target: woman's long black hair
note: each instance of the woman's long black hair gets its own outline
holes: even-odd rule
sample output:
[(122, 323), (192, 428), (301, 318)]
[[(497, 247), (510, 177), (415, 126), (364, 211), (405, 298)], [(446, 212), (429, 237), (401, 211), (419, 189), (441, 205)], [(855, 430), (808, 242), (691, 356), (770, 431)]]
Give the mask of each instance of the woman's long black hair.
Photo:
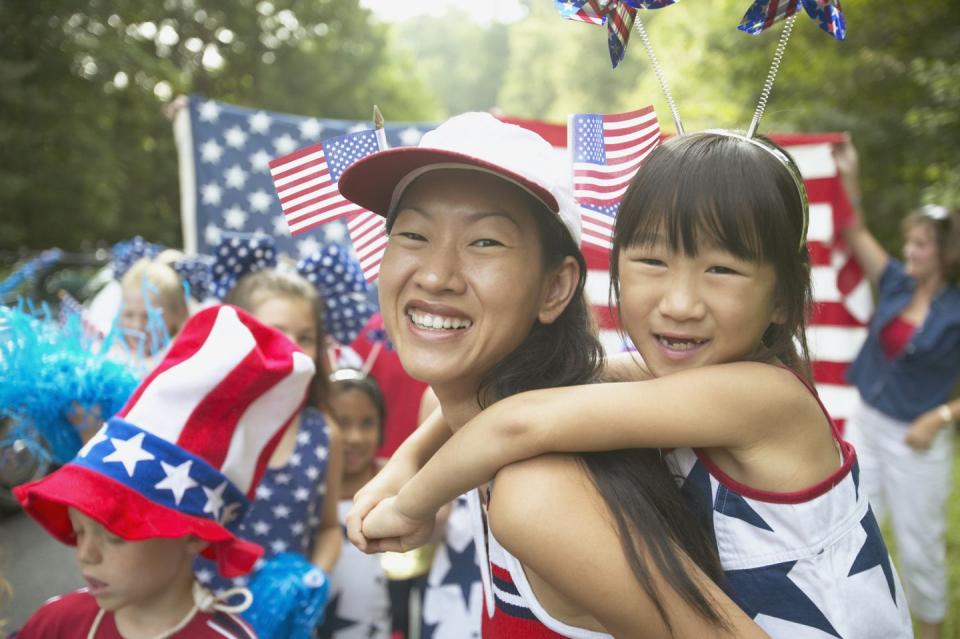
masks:
[[(671, 628), (670, 619), (652, 575), (655, 569), (694, 611), (721, 628), (727, 625), (712, 599), (702, 591), (691, 574), (684, 557), (688, 557), (710, 578), (720, 585), (724, 577), (713, 542), (684, 499), (673, 475), (656, 449), (627, 449), (605, 452), (583, 453), (578, 455), (614, 520), (624, 553), (636, 579), (655, 605), (667, 627)], [(537, 322), (524, 342), (489, 372), (478, 393), (478, 401), (483, 407), (485, 398), (498, 399), (533, 389), (587, 384), (596, 381), (603, 361), (603, 354), (584, 293), (586, 266), (583, 256), (555, 215), (545, 210), (542, 204), (530, 197), (529, 202), (539, 224), (545, 267), (557, 267), (567, 255), (575, 257), (581, 270), (576, 295), (555, 322), (548, 324)], [(603, 423), (584, 427), (604, 428)]]

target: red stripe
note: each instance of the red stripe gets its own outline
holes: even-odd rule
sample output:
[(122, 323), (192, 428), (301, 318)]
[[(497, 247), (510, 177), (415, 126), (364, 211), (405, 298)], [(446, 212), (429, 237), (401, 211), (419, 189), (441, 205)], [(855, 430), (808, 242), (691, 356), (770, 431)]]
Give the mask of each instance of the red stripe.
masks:
[(810, 318), (808, 324), (811, 325), (823, 325), (843, 327), (863, 327), (862, 323), (847, 310), (847, 308), (843, 302), (817, 302), (812, 305)]
[(848, 362), (833, 362), (820, 360), (812, 362), (813, 375), (816, 383), (842, 385), (847, 385), (845, 375), (850, 363)]
[(642, 109), (630, 112), (613, 114), (604, 114), (602, 117), (604, 123), (611, 122), (621, 122), (637, 118), (654, 112), (654, 109), (651, 105)]
[(325, 158), (322, 154), (319, 158), (299, 165), (272, 175), (271, 176), (278, 190), (287, 190), (293, 185), (312, 178), (306, 177), (280, 186), (276, 184), (278, 181), (309, 169), (320, 169), (312, 175), (321, 174), (329, 174)]
[(311, 154), (324, 151), (322, 144), (313, 144), (276, 159), (267, 162), (270, 169), (274, 169), (292, 161), (296, 160)]
[[(349, 205), (349, 209), (338, 213), (336, 217), (348, 215), (355, 213), (359, 207), (337, 195), (318, 196), (319, 197), (288, 209), (284, 209), (284, 213), (288, 223), (294, 223), (299, 220), (317, 215), (321, 215), (335, 209)], [(329, 204), (315, 209), (298, 214), (303, 209), (322, 202), (330, 202)]]
[(189, 320), (191, 329), (187, 331), (182, 331), (178, 339), (174, 341), (168, 353), (157, 367), (144, 379), (133, 393), (123, 408), (116, 414), (123, 419), (139, 400), (145, 390), (157, 376), (169, 369), (191, 358), (203, 346), (213, 327), (219, 314), (219, 307), (214, 307), (197, 313)]
[(593, 311), (600, 329), (605, 330), (618, 330), (620, 327), (618, 314), (614, 311), (606, 303), (597, 304), (598, 300), (594, 300), (594, 304), (590, 305)]

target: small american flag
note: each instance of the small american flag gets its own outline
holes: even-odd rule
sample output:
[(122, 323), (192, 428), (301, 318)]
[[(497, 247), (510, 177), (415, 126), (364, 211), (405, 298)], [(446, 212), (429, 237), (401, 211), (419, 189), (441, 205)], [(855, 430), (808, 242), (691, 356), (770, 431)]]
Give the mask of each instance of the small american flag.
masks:
[(351, 218), (347, 223), (348, 232), (365, 278), (368, 282), (372, 282), (378, 278), (380, 265), (387, 242), (386, 224), (384, 217), (369, 211), (364, 211)]
[(626, 113), (604, 115), (596, 114), (574, 114), (568, 122), (568, 138), (573, 157), (573, 181), (574, 195), (581, 207), (582, 234), (583, 242), (610, 251), (615, 217), (621, 199), (631, 179), (650, 152), (656, 147), (660, 139), (660, 129), (653, 106)]
[(347, 200), (340, 194), (336, 184), (342, 172), (353, 162), (379, 150), (375, 132), (370, 129), (327, 139), (273, 160), (269, 164), (271, 174), (290, 233), (295, 236), (317, 226), (359, 213), (365, 212), (362, 208)]

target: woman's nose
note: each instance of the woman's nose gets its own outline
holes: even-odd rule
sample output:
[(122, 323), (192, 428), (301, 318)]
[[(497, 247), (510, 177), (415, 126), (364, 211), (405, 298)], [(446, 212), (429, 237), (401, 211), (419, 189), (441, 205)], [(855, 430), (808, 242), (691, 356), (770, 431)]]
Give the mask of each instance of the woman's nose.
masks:
[(416, 282), (418, 286), (426, 291), (434, 293), (453, 292), (460, 292), (463, 288), (462, 266), (460, 254), (456, 246), (436, 246), (424, 251), (421, 267), (417, 271)]

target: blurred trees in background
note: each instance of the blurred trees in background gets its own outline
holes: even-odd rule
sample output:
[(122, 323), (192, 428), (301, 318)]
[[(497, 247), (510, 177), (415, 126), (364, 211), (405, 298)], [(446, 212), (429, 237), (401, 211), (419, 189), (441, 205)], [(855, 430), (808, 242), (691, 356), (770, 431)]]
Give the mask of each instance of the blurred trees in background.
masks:
[(166, 0), (157, 3), (129, 0), (51, 1), (36, 3), (0, 2), (0, 183), (0, 248), (80, 248), (83, 242), (111, 242), (137, 234), (168, 245), (180, 245), (177, 167), (171, 124), (162, 114), (161, 107), (179, 93), (195, 93), (252, 107), (338, 118), (370, 119), (374, 101), (395, 119), (436, 119), (440, 108), (410, 59), (388, 51), (388, 27), (371, 23), (369, 11), (358, 8), (355, 0)]
[[(128, 0), (50, 1), (40, 3), (0, 2), (0, 242), (0, 248), (77, 248), (85, 241), (111, 242), (137, 233), (169, 245), (179, 245), (177, 170), (171, 127), (160, 108), (175, 95), (190, 92), (251, 107), (328, 117), (368, 119), (373, 102), (392, 120), (433, 120), (465, 110), (498, 108), (505, 114), (563, 122), (570, 112), (626, 110), (654, 103), (666, 132), (674, 127), (638, 35), (634, 32), (623, 64), (611, 71), (604, 29), (561, 20), (548, 0), (524, 0), (529, 15), (519, 23), (480, 25), (457, 13), (385, 26), (351, 0), (166, 0), (152, 4)], [(836, 43), (803, 14), (799, 19), (760, 131), (850, 131), (860, 151), (864, 170), (865, 199), (873, 228), (889, 248), (897, 249), (898, 221), (904, 212), (927, 200), (960, 206), (960, 58), (960, 3), (950, 0), (905, 3), (892, 0), (845, 0), (848, 40)], [(778, 38), (779, 25), (754, 38), (735, 30), (749, 0), (688, 0), (662, 10), (640, 12), (689, 130), (716, 127), (747, 127)]]

